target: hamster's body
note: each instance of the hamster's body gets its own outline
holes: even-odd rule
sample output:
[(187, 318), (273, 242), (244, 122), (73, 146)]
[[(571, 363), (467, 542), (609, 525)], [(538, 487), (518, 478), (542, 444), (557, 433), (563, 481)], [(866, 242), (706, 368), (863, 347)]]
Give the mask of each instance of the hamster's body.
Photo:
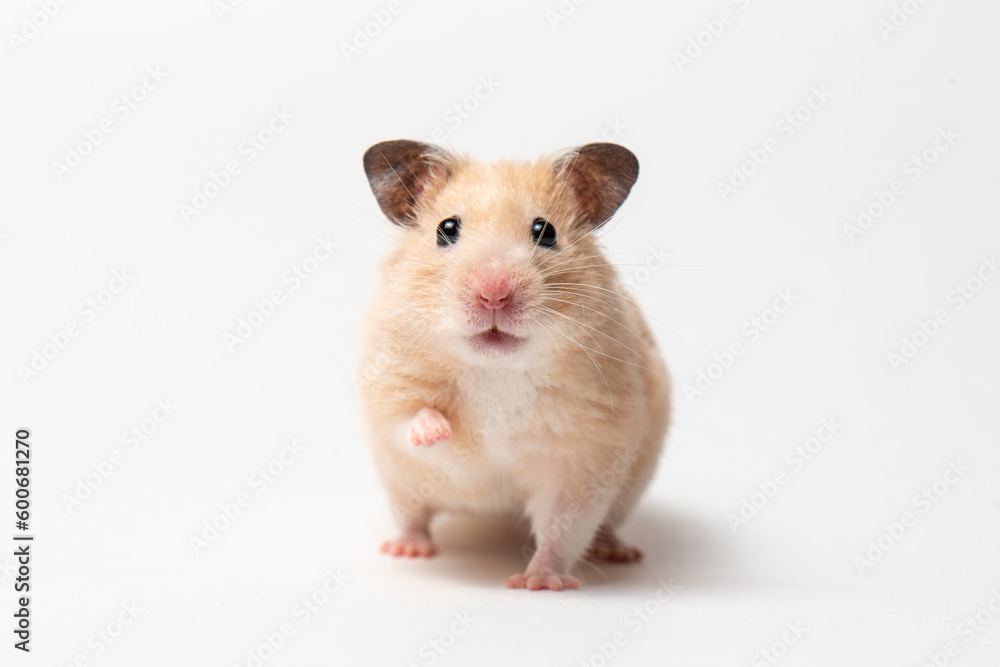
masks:
[(578, 585), (567, 571), (582, 554), (594, 560), (629, 561), (639, 557), (638, 551), (619, 542), (614, 531), (631, 509), (654, 472), (667, 426), (670, 399), (666, 373), (639, 308), (622, 286), (589, 232), (609, 217), (626, 196), (638, 169), (630, 152), (609, 144), (592, 144), (560, 157), (528, 164), (512, 163), (482, 164), (449, 155), (432, 146), (401, 141), (377, 144), (366, 155), (365, 166), (382, 209), (402, 228), (394, 249), (381, 266), (381, 283), (366, 320), (361, 396), (376, 465), (405, 531), (382, 549), (396, 555), (433, 555), (428, 524), (435, 512), (528, 514), (538, 548), (525, 573), (509, 578), (508, 586), (559, 589)]

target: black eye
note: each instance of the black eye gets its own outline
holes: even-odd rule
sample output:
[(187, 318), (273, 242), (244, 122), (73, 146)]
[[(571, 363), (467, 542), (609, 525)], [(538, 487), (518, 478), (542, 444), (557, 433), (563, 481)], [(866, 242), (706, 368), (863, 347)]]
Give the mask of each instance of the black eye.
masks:
[(556, 242), (556, 229), (549, 223), (541, 218), (536, 218), (533, 222), (531, 230), (533, 241), (538, 245), (550, 248), (555, 246)]
[(437, 233), (437, 246), (444, 247), (456, 243), (459, 237), (460, 225), (460, 220), (455, 217), (449, 217), (438, 224)]

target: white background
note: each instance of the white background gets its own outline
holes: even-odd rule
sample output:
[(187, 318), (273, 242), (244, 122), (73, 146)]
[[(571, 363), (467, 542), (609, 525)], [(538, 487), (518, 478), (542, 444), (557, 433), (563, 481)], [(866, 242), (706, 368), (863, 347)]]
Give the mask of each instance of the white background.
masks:
[[(32, 654), (0, 647), (1, 665), (242, 665), (286, 621), (294, 631), (265, 665), (763, 665), (772, 649), (782, 665), (923, 665), (954, 641), (948, 665), (993, 665), (1000, 650), (1000, 568), (1000, 382), (1000, 280), (977, 282), (983, 261), (1000, 253), (997, 213), (1000, 7), (987, 0), (908, 2), (893, 26), (893, 1), (564, 2), (565, 20), (553, 20), (559, 2), (462, 3), (409, 0), (349, 63), (342, 50), (385, 4), (248, 1), (222, 14), (210, 0), (163, 3), (69, 2), (47, 19), (35, 1), (15, 0), (2, 11), (0, 232), (0, 428), (8, 462), (0, 478), (2, 534), (13, 533), (13, 448), (16, 428), (32, 431)], [(385, 138), (429, 139), (439, 127), (446, 146), (485, 158), (525, 158), (607, 137), (627, 145), (641, 160), (641, 178), (602, 239), (648, 313), (676, 382), (675, 421), (660, 470), (623, 534), (647, 553), (639, 566), (577, 569), (585, 589), (560, 594), (506, 591), (503, 580), (523, 568), (521, 529), (455, 519), (436, 526), (442, 554), (432, 561), (393, 561), (376, 549), (396, 528), (362, 439), (355, 388), (361, 315), (393, 230), (378, 210), (360, 165), (364, 149)], [(223, 339), (275, 288), (286, 299), (234, 352)], [(242, 492), (252, 502), (197, 555), (189, 541)], [(180, 210), (232, 159), (242, 170), (188, 222)], [(297, 290), (282, 276), (314, 251), (318, 236), (340, 245)], [(815, 434), (825, 418), (841, 424), (834, 438), (798, 470), (785, 457)], [(249, 478), (281, 453), (286, 438), (305, 448), (261, 494)], [(251, 161), (240, 145), (267, 125), (275, 108), (295, 116)], [(860, 236), (845, 229), (898, 178), (902, 192)], [(786, 481), (734, 532), (727, 517), (777, 474)], [(791, 290), (794, 304), (753, 341), (743, 324), (766, 313), (780, 290)], [(338, 571), (348, 579), (306, 620), (292, 609)], [(938, 309), (948, 319), (901, 365), (890, 360)], [(12, 547), (3, 549), (0, 596), (7, 628), (15, 605)], [(931, 503), (914, 499), (954, 465), (969, 469)], [(721, 374), (710, 364), (735, 341), (745, 349)], [(736, 168), (754, 172), (734, 193), (719, 193)], [(684, 398), (702, 370), (718, 377), (701, 395)], [(179, 406), (162, 424), (149, 421), (160, 398)], [(143, 424), (151, 433), (131, 451), (122, 434)], [(879, 539), (889, 549), (869, 567), (857, 564)], [(121, 269), (131, 278), (118, 294), (101, 292)], [(68, 173), (54, 166), (76, 150), (89, 153)], [(882, 534), (908, 511), (914, 519), (897, 538)], [(113, 127), (95, 147), (85, 143), (104, 118)], [(673, 578), (677, 594), (657, 602), (658, 581)], [(705, 46), (686, 63), (676, 59), (698, 35)], [(130, 603), (142, 610), (124, 630), (116, 621)], [(765, 164), (741, 166), (773, 138)], [(781, 122), (796, 111), (803, 120), (790, 137)], [(926, 151), (934, 163), (914, 173), (912, 158)], [(829, 91), (829, 99), (804, 108), (812, 89)], [(95, 317), (80, 303), (111, 298)], [(453, 104), (475, 107), (456, 127)], [(123, 118), (121, 95), (141, 97)], [(975, 298), (959, 301), (955, 286), (967, 283)], [(481, 77), (497, 85), (473, 100)], [(970, 634), (965, 618), (991, 622)]]

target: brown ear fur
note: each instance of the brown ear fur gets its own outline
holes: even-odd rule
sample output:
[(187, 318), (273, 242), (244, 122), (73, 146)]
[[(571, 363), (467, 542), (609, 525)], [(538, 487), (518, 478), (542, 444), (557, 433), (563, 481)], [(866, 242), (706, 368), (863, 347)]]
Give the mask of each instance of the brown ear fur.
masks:
[(638, 160), (632, 152), (620, 145), (609, 143), (591, 143), (568, 152), (556, 163), (557, 176), (573, 190), (581, 211), (583, 223), (596, 228), (610, 219), (627, 197), (638, 175), (639, 167)]
[(448, 154), (440, 147), (410, 140), (394, 140), (377, 143), (366, 151), (363, 160), (364, 168), (373, 192), (381, 209), (393, 223), (401, 225), (413, 224), (422, 195), (430, 183), (439, 178), (446, 178), (448, 174)]

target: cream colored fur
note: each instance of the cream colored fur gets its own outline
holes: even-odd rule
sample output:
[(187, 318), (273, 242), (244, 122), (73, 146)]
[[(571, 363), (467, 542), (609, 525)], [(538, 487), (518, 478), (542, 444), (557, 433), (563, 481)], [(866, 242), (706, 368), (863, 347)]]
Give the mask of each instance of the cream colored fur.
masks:
[[(565, 575), (602, 524), (613, 528), (622, 522), (653, 475), (667, 427), (669, 407), (668, 377), (651, 334), (633, 298), (625, 291), (588, 228), (575, 222), (580, 216), (572, 193), (556, 172), (554, 157), (530, 163), (478, 163), (465, 158), (451, 158), (421, 196), (414, 226), (401, 226), (393, 248), (381, 266), (381, 283), (366, 320), (361, 393), (374, 459), (395, 510), (405, 524), (425, 523), (435, 512), (528, 513), (540, 552), (526, 574)], [(472, 333), (464, 309), (470, 271), (492, 263), (515, 269), (527, 310), (517, 333), (527, 335), (527, 343), (510, 358), (488, 360), (470, 350), (463, 339)], [(428, 447), (413, 447), (406, 438), (410, 419), (425, 406), (439, 410), (450, 421), (452, 437)], [(532, 219), (546, 218), (558, 231), (557, 249), (533, 246), (529, 230)], [(462, 220), (461, 237), (453, 247), (439, 248), (435, 241), (438, 222), (459, 213)]]

